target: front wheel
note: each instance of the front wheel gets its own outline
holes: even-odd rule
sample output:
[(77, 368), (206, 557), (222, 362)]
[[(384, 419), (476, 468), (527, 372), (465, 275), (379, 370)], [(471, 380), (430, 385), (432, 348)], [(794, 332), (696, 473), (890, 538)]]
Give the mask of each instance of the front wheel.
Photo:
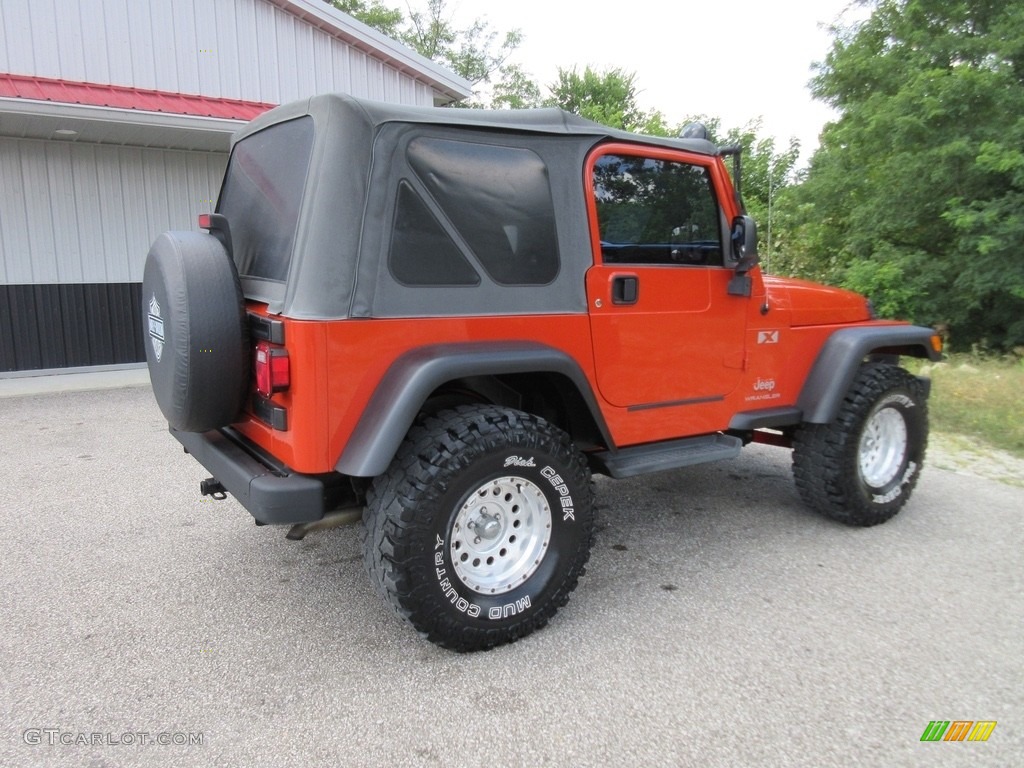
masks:
[(907, 501), (920, 475), (928, 437), (927, 391), (923, 383), (903, 369), (891, 365), (873, 364), (862, 368), (845, 398), (835, 419), (829, 424), (805, 424), (795, 433), (792, 470), (803, 502), (824, 515), (849, 525), (868, 526), (885, 522), (896, 514)]
[(544, 420), (522, 412), (490, 406), (467, 406), (438, 413), (412, 429), (386, 473), (373, 481), (365, 514), (365, 563), (372, 580), (398, 613), (431, 642), (459, 651), (479, 650), (514, 641), (541, 627), (566, 603), (584, 570), (593, 536), (594, 516), (590, 474), (585, 461), (566, 434)]

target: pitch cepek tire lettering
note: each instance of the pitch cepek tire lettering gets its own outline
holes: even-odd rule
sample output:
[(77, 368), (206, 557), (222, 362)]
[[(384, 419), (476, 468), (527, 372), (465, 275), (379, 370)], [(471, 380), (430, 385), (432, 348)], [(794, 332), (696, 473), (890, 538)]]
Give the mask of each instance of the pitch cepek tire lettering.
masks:
[(793, 468), (796, 484), (804, 503), (822, 514), (849, 525), (869, 526), (888, 521), (906, 504), (919, 477), (927, 446), (928, 428), (926, 395), (921, 383), (905, 370), (892, 365), (872, 364), (862, 368), (846, 396), (834, 421), (829, 424), (804, 424), (794, 437)]
[(170, 425), (181, 431), (202, 432), (232, 423), (241, 411), (248, 391), (250, 374), (248, 330), (241, 288), (235, 266), (221, 243), (209, 234), (194, 232), (165, 232), (153, 243), (146, 261), (142, 290), (144, 340), (152, 387), (159, 406)]
[(480, 650), (511, 642), (541, 628), (568, 599), (585, 569), (593, 536), (594, 516), (590, 474), (584, 459), (564, 433), (542, 419), (513, 410), (489, 406), (465, 406), (433, 416), (411, 430), (386, 474), (374, 479), (365, 510), (365, 563), (372, 580), (398, 614), (434, 643), (458, 651)]

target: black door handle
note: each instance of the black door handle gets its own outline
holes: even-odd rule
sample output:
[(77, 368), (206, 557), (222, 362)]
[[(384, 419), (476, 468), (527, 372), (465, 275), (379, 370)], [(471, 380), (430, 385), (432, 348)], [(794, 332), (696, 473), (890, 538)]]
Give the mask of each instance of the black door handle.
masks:
[(616, 305), (625, 305), (636, 304), (638, 300), (639, 286), (638, 277), (634, 276), (617, 276), (613, 279), (612, 288), (612, 302)]

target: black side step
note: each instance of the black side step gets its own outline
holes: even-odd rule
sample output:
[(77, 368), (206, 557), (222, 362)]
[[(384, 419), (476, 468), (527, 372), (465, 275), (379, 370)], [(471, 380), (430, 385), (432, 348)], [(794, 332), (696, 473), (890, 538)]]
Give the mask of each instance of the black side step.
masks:
[(596, 453), (589, 456), (593, 470), (617, 479), (735, 457), (739, 454), (743, 444), (741, 438), (720, 434), (709, 435)]

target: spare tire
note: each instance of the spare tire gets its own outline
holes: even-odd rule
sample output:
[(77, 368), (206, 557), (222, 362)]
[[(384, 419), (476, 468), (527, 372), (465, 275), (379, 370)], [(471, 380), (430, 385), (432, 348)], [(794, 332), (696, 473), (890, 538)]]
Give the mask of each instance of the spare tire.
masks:
[(159, 236), (150, 249), (145, 266), (142, 289), (143, 328), (148, 367), (155, 398), (170, 425), (179, 431), (202, 432), (235, 422), (244, 404), (250, 381), (250, 352), (247, 321), (239, 278), (234, 264), (221, 242), (212, 235), (196, 232), (169, 231)]

